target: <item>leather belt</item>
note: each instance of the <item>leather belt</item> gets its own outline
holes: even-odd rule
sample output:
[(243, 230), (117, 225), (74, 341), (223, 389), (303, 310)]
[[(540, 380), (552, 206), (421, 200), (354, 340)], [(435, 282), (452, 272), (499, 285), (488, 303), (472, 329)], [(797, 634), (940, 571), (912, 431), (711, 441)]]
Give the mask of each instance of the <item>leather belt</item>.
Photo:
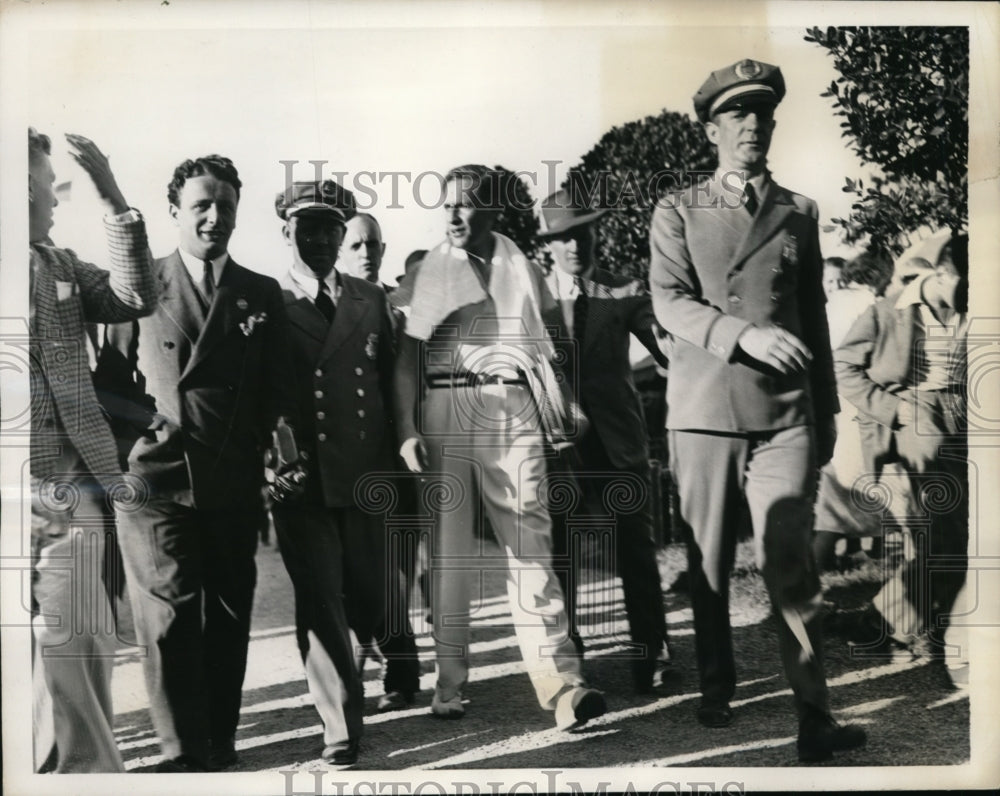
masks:
[(516, 385), (527, 386), (527, 381), (523, 375), (511, 377), (496, 375), (476, 373), (427, 375), (427, 386), (432, 389), (460, 387), (473, 387), (485, 385)]

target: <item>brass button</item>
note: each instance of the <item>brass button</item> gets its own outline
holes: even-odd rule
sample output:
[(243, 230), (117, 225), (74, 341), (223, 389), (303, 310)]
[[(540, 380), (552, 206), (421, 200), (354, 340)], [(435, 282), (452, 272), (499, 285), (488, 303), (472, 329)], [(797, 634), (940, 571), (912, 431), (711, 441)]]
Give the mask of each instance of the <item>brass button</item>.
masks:
[(363, 375), (364, 370), (360, 367), (356, 367), (355, 369), (355, 373), (358, 377), (359, 376)]
[(322, 370), (321, 369), (317, 369), (313, 375), (317, 378), (321, 378), (324, 374)]
[(366, 438), (366, 432), (362, 430), (362, 431), (359, 432), (359, 438), (363, 440)]
[(318, 441), (322, 442), (326, 441), (327, 437), (327, 435), (326, 434), (321, 432), (317, 436)]
[(326, 416), (324, 411), (318, 411), (316, 414), (316, 419), (319, 420), (324, 420)]
[(316, 390), (314, 393), (314, 397), (318, 399), (322, 399), (324, 396), (324, 392), (321, 390)]
[(359, 418), (364, 418), (365, 416), (365, 410), (361, 409), (359, 410), (358, 410), (357, 414)]
[(358, 397), (363, 397), (365, 396), (365, 392), (363, 388), (358, 388), (356, 392)]

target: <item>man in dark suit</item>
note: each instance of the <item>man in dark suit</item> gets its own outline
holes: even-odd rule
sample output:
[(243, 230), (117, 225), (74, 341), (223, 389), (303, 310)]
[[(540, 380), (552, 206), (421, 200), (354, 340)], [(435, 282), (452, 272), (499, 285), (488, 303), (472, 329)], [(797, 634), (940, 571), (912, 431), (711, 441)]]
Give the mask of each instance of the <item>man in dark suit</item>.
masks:
[[(656, 323), (649, 294), (641, 282), (616, 275), (597, 265), (594, 223), (604, 213), (583, 207), (565, 190), (546, 198), (541, 207), (542, 236), (556, 264), (546, 281), (561, 310), (561, 321), (572, 335), (564, 344), (567, 376), (577, 388), (579, 401), (591, 425), (575, 448), (577, 478), (588, 514), (599, 517), (613, 516), (615, 565), (621, 578), (635, 658), (632, 663), (633, 683), (639, 693), (649, 692), (668, 659), (667, 632), (649, 501), (650, 470), (648, 436), (641, 403), (633, 380), (629, 356), (630, 340), (633, 333), (661, 365), (668, 366), (656, 336)], [(571, 626), (575, 628), (576, 588), (577, 575), (566, 514), (553, 513), (555, 557), (570, 556), (570, 565), (556, 568), (566, 597)], [(616, 489), (634, 498), (624, 503), (611, 498)]]
[(809, 550), (817, 467), (831, 458), (837, 404), (825, 308), (815, 202), (775, 184), (765, 165), (774, 125), (773, 111), (786, 91), (779, 68), (747, 59), (713, 73), (694, 96), (695, 109), (719, 155), (716, 175), (680, 194), (662, 198), (651, 221), (651, 287), (657, 320), (672, 336), (667, 397), (672, 469), (677, 481), (682, 520), (689, 528), (689, 566), (702, 699), (697, 718), (707, 727), (725, 727), (733, 720), (729, 704), (736, 682), (728, 607), (728, 581), (743, 508), (749, 508), (758, 563), (775, 609), (782, 661), (793, 692), (799, 719), (798, 754), (801, 761), (825, 760), (836, 750), (863, 745), (866, 736), (860, 728), (839, 726), (830, 715), (822, 656), (820, 584)]
[(256, 577), (254, 558), (262, 510), (263, 456), (279, 418), (295, 418), (294, 375), (290, 366), (285, 309), (277, 281), (237, 265), (226, 251), (236, 220), (241, 182), (231, 160), (215, 155), (184, 161), (175, 171), (168, 189), (169, 210), (179, 230), (179, 249), (153, 264), (160, 291), (157, 312), (133, 326), (116, 328), (110, 336), (122, 354), (128, 354), (137, 333), (138, 369), (156, 408), (147, 434), (136, 442), (129, 457), (130, 471), (146, 481), (149, 499), (134, 512), (119, 511), (122, 549), (139, 643), (146, 647), (144, 666), (152, 716), (164, 756), (159, 771), (195, 771), (224, 768), (236, 763), (235, 739), (247, 653), (251, 610)]
[(29, 128), (29, 345), (31, 364), (31, 450), (30, 473), (31, 511), (34, 771), (68, 773), (111, 773), (124, 771), (112, 730), (111, 679), (116, 630), (104, 585), (101, 581), (108, 527), (106, 512), (108, 495), (123, 497), (130, 488), (123, 478), (112, 433), (101, 409), (88, 368), (86, 324), (122, 322), (152, 312), (156, 299), (144, 219), (125, 202), (105, 155), (89, 139), (68, 134), (73, 157), (86, 172), (108, 212), (105, 222), (110, 254), (110, 271), (82, 261), (71, 251), (54, 246), (49, 238), (55, 200), (50, 138)]
[[(324, 723), (324, 760), (338, 764), (355, 763), (362, 729), (363, 692), (348, 633), (348, 625), (362, 642), (376, 638), (384, 625), (389, 595), (398, 593), (398, 571), (388, 565), (384, 516), (366, 509), (358, 482), (370, 473), (390, 473), (395, 467), (395, 439), (389, 417), (394, 348), (393, 325), (386, 296), (380, 286), (333, 269), (344, 232), (344, 211), (327, 183), (293, 183), (275, 199), (277, 214), (284, 220), (283, 235), (293, 251), (293, 265), (280, 281), (291, 327), (292, 361), (297, 382), (302, 445), (311, 467), (300, 498), (272, 508), (281, 551), (295, 588), (298, 638), (309, 685)], [(406, 626), (388, 630), (409, 640), (404, 654), (389, 656), (385, 685), (387, 693), (396, 692), (404, 703), (411, 703), (419, 685), (419, 666), (412, 632), (406, 637)]]

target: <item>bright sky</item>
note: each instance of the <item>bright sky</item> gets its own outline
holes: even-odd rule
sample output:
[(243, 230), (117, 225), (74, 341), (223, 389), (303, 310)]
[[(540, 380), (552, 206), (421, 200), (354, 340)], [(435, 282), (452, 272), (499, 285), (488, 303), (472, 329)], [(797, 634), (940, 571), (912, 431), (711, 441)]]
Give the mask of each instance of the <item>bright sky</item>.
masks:
[[(175, 232), (166, 210), (165, 187), (175, 166), (185, 158), (217, 151), (234, 159), (245, 186), (231, 252), (244, 265), (275, 276), (288, 266), (289, 256), (272, 203), (284, 183), (288, 161), (298, 161), (293, 178), (312, 179), (319, 159), (323, 178), (338, 171), (380, 220), (388, 247), (383, 275), (391, 284), (412, 248), (427, 248), (443, 237), (443, 212), (423, 208), (439, 199), (434, 177), (416, 178), (422, 172), (442, 173), (461, 162), (497, 163), (537, 175), (536, 199), (556, 190), (566, 171), (612, 126), (670, 109), (691, 114), (691, 96), (711, 71), (748, 56), (781, 66), (788, 86), (772, 148), (771, 165), (777, 180), (818, 200), (824, 220), (849, 211), (849, 199), (840, 189), (846, 176), (863, 172), (843, 142), (829, 100), (818, 97), (835, 75), (823, 50), (803, 40), (805, 23), (791, 27), (706, 27), (672, 19), (668, 5), (646, 10), (641, 24), (624, 24), (594, 7), (552, 18), (486, 13), (498, 23), (479, 27), (439, 15), (430, 18), (459, 27), (405, 27), (428, 22), (406, 13), (377, 27), (352, 27), (356, 20), (320, 15), (325, 6), (282, 4), (279, 29), (253, 29), (259, 18), (251, 15), (243, 29), (227, 18), (225, 29), (211, 16), (180, 18), (197, 29), (118, 29), (89, 17), (89, 28), (31, 32), (31, 45), (47, 55), (33, 62), (35, 90), (28, 102), (30, 123), (51, 135), (69, 131), (90, 136), (108, 153), (127, 199), (147, 215), (154, 254), (164, 255), (175, 246)], [(54, 239), (100, 261), (105, 250), (88, 181), (57, 143), (57, 178), (73, 182), (72, 198), (57, 210)], [(158, 15), (162, 19), (191, 7), (175, 3)], [(824, 237), (824, 252), (843, 251), (832, 236)]]

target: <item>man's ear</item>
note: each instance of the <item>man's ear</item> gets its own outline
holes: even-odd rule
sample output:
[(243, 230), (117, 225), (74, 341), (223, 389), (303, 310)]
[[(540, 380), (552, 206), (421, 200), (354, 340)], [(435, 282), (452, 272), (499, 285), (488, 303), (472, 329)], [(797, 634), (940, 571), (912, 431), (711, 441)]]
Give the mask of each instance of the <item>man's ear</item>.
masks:
[(29, 172), (28, 177), (28, 193), (29, 203), (33, 202), (35, 197), (34, 182), (33, 176)]
[(290, 222), (286, 221), (282, 227), (282, 234), (286, 242), (286, 244), (290, 246), (293, 245), (293, 237)]
[(719, 127), (712, 121), (704, 122), (704, 127), (708, 140), (713, 144), (717, 145), (719, 138)]
[(382, 242), (381, 247), (381, 255), (383, 258), (386, 250), (386, 244)]
[(179, 224), (177, 216), (179, 212), (179, 208), (171, 202), (168, 207), (168, 211), (176, 226)]

